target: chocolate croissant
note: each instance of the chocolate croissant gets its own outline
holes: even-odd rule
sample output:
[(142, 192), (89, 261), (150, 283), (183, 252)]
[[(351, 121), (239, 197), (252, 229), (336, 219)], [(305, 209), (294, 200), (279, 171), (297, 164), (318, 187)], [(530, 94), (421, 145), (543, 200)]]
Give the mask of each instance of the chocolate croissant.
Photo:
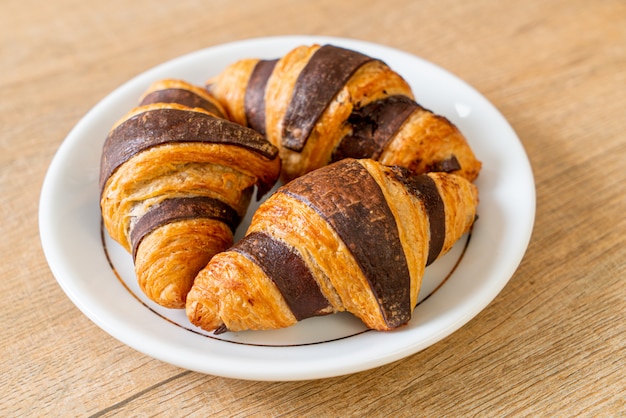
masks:
[(478, 199), (476, 186), (460, 176), (445, 173), (413, 174), (406, 169), (385, 166), (373, 160), (344, 159), (304, 175), (281, 187), (257, 209), (245, 237), (228, 250), (215, 256), (198, 275), (187, 299), (186, 313), (192, 323), (206, 330), (219, 332), (288, 327), (303, 319), (348, 310), (374, 330), (391, 330), (408, 322), (417, 300), (425, 267), (450, 249), (457, 240), (469, 230), (475, 219)]
[(162, 306), (173, 308), (183, 308), (189, 290), (197, 273), (206, 265), (212, 256), (233, 245), (233, 234), (248, 207), (255, 185), (259, 198), (275, 184), (280, 172), (278, 150), (256, 131), (231, 122), (222, 117), (227, 112), (205, 90), (181, 81), (165, 80), (153, 85), (143, 97), (139, 106), (128, 113), (111, 129), (103, 147), (100, 176), (101, 208), (104, 225), (110, 236), (132, 254), (139, 286), (148, 297)]
[(410, 87), (402, 77), (383, 62), (358, 52), (331, 45), (299, 46), (282, 57), (274, 60), (246, 59), (233, 63), (217, 76), (207, 81), (207, 89), (222, 102), (232, 120), (261, 132), (279, 149), (283, 165), (282, 179), (287, 181), (332, 162), (345, 158), (368, 158), (377, 160), (386, 165), (399, 165), (419, 174), (431, 171), (455, 173), (473, 181), (480, 171), (481, 164), (475, 157), (464, 136), (450, 121), (420, 106), (415, 100)]

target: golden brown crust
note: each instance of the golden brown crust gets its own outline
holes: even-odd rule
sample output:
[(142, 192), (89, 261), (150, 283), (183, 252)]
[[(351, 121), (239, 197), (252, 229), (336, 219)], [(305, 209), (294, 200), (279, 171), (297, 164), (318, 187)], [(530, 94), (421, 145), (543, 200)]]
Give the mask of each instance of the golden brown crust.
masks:
[[(460, 176), (443, 173), (428, 173), (427, 175), (433, 179), (437, 187), (444, 202), (445, 210), (445, 220), (446, 230), (453, 231), (457, 231), (463, 234), (469, 231), (476, 217), (476, 209), (479, 203), (477, 187)], [(441, 251), (440, 256), (444, 254), (450, 250), (458, 239), (455, 239), (453, 234), (446, 233), (443, 247)]]
[(206, 88), (212, 95), (220, 100), (223, 105), (230, 120), (245, 126), (248, 126), (245, 110), (245, 95), (248, 82), (256, 64), (260, 60), (251, 58), (238, 61), (230, 65), (216, 77), (207, 80), (206, 84)]
[(411, 95), (410, 90), (406, 82), (384, 64), (379, 61), (371, 61), (360, 68), (340, 91), (326, 109), (317, 123), (302, 152), (296, 152), (281, 148), (281, 157), (284, 162), (283, 176), (287, 179), (292, 179), (330, 163), (332, 153), (341, 139), (349, 133), (346, 123), (355, 106), (364, 106), (389, 95), (402, 94)]
[[(280, 189), (259, 207), (243, 240), (260, 233), (268, 235), (293, 249), (305, 263), (334, 312), (346, 310), (357, 316), (370, 328), (378, 330), (390, 330), (401, 324), (389, 323), (389, 310), (386, 314), (372, 281), (359, 261), (359, 253), (354, 246), (362, 244), (346, 238), (333, 218), (342, 212), (359, 229), (358, 222), (371, 228), (372, 220), (364, 217), (349, 216), (352, 210), (342, 202), (361, 202), (372, 197), (358, 195), (360, 189), (329, 184), (324, 203), (309, 201), (301, 194), (308, 186), (319, 187), (320, 171), (329, 172), (333, 175), (341, 174), (347, 167), (354, 167), (355, 160), (344, 160), (329, 167), (306, 175)], [(187, 313), (191, 322), (207, 330), (212, 330), (225, 326), (230, 330), (265, 329), (292, 325), (295, 320), (284, 297), (253, 257), (246, 257), (236, 251), (230, 250), (215, 257), (198, 276), (188, 296)], [(395, 225), (408, 266), (406, 281), (410, 300), (410, 311), (415, 307), (429, 250), (431, 228), (429, 214), (420, 192), (408, 186), (409, 182), (401, 181), (394, 169), (371, 160), (357, 161), (366, 171), (356, 170), (363, 176), (370, 176), (380, 188), (390, 210), (388, 225)], [(475, 218), (477, 201), (477, 188), (462, 177), (443, 173), (432, 173), (427, 176), (434, 182), (444, 204), (445, 238), (441, 254), (445, 253), (471, 226)], [(371, 255), (382, 248), (370, 243), (365, 253)], [(334, 214), (329, 216), (325, 205), (331, 202)], [(400, 266), (399, 259), (388, 264)], [(269, 247), (258, 251), (272, 251)]]
[(283, 138), (283, 122), (296, 80), (303, 68), (320, 47), (318, 44), (308, 47), (298, 47), (279, 60), (272, 75), (268, 81), (266, 99), (267, 123), (266, 127), (268, 140), (280, 149), (283, 166), (283, 179), (287, 181), (330, 163), (332, 152), (339, 142), (349, 131), (345, 123), (355, 106), (362, 106), (386, 96), (400, 94), (413, 97), (407, 82), (382, 62), (374, 60), (365, 64), (358, 69), (326, 108), (306, 142), (304, 149), (300, 152), (293, 151), (282, 146)]
[(391, 166), (395, 165), (407, 168), (413, 172), (418, 174), (436, 171), (449, 171), (447, 170), (438, 170), (438, 165), (454, 157), (458, 161), (460, 168), (449, 172), (460, 175), (471, 181), (475, 180), (481, 168), (481, 163), (477, 160), (468, 144), (466, 139), (454, 125), (444, 117), (436, 115), (426, 109), (420, 108), (414, 111), (407, 119), (401, 128), (391, 140), (379, 159), (381, 163)]
[[(130, 250), (130, 228), (132, 219), (142, 215), (153, 205), (164, 199), (183, 195), (206, 196), (220, 199), (235, 209), (242, 217), (245, 213), (258, 175), (269, 175), (268, 161), (252, 152), (238, 147), (218, 144), (190, 144), (165, 145), (149, 149), (137, 155), (128, 163), (121, 166), (109, 179), (102, 197), (101, 204), (105, 225), (113, 238)], [(233, 162), (233, 166), (227, 166), (225, 162)], [(279, 166), (275, 165), (274, 175)]]
[[(145, 142), (106, 141), (103, 162), (101, 206), (105, 225), (111, 236), (134, 254), (138, 280), (146, 295), (166, 307), (186, 307), (191, 322), (206, 329), (264, 329), (288, 326), (306, 317), (348, 310), (372, 329), (390, 330), (406, 322), (417, 301), (425, 266), (449, 250), (474, 221), (477, 202), (475, 187), (461, 177), (474, 181), (481, 167), (464, 137), (452, 123), (416, 104), (408, 83), (381, 61), (337, 47), (314, 45), (297, 47), (278, 60), (243, 59), (229, 66), (203, 89), (179, 80), (162, 80), (152, 85), (141, 99), (150, 104), (133, 109), (112, 128), (113, 135), (144, 135), (137, 123), (176, 127), (188, 119), (194, 141), (168, 131), (146, 130), (162, 136)], [(284, 182), (292, 181), (260, 206), (243, 241), (232, 248), (233, 223), (245, 214), (255, 184), (261, 194), (270, 189), (280, 171)], [(206, 118), (216, 121), (215, 115), (224, 115), (243, 127), (253, 122), (270, 141), (249, 140), (248, 146), (241, 126), (205, 124)], [(200, 131), (232, 134), (232, 142), (200, 139)], [(290, 285), (291, 276), (280, 263), (285, 258), (301, 281)], [(460, 176), (435, 174), (413, 181), (410, 173), (452, 172)], [(306, 89), (320, 85), (310, 107), (301, 97), (308, 97)], [(326, 171), (315, 172), (337, 157), (347, 159)], [(327, 71), (337, 75), (320, 84)], [(355, 152), (363, 160), (351, 160), (351, 152)], [(310, 308), (297, 305), (313, 299)], [(276, 154), (266, 152), (271, 143)], [(388, 128), (375, 131), (381, 123)], [(388, 166), (405, 167), (406, 172)]]
[[(185, 306), (186, 296), (198, 271), (217, 253), (223, 251), (232, 245), (234, 226), (245, 214), (255, 186), (263, 193), (276, 181), (280, 171), (280, 161), (275, 151), (273, 158), (255, 145), (246, 145), (246, 131), (257, 140), (259, 135), (252, 130), (233, 124), (227, 128), (235, 132), (237, 138), (201, 138), (201, 135), (214, 135), (209, 126), (200, 136), (197, 132), (197, 126), (185, 121), (195, 121), (200, 116), (216, 121), (215, 116), (206, 110), (169, 103), (156, 103), (133, 109), (111, 129), (110, 140), (129, 145), (122, 155), (114, 148), (105, 146), (103, 154), (101, 208), (104, 225), (111, 236), (130, 252), (134, 249), (136, 274), (141, 288), (152, 300), (166, 307), (181, 308)], [(154, 119), (161, 128), (169, 119), (176, 111), (172, 134), (166, 133), (151, 146), (144, 145), (155, 139), (146, 135), (156, 135), (157, 129), (143, 128), (140, 122), (151, 123)], [(138, 129), (121, 129), (131, 118)], [(215, 132), (225, 136), (231, 131), (218, 128)], [(134, 227), (141, 224), (141, 233), (133, 235)], [(161, 87), (172, 87), (171, 83), (165, 82)], [(155, 118), (142, 117), (149, 114), (156, 114)], [(112, 135), (126, 135), (116, 139)]]
[[(336, 156), (356, 158), (374, 158), (388, 165), (399, 165), (418, 173), (437, 171), (452, 172), (473, 181), (479, 173), (481, 165), (473, 153), (467, 141), (455, 126), (443, 117), (434, 114), (415, 103), (412, 91), (405, 80), (381, 61), (373, 59), (362, 64), (329, 103), (315, 124), (302, 149), (295, 149), (285, 145), (285, 122), (299, 78), (323, 46), (317, 45), (303, 45), (293, 49), (278, 60), (267, 82), (265, 97), (265, 129), (268, 140), (280, 149), (280, 156), (283, 163), (282, 180), (288, 181), (331, 162)], [(370, 104), (394, 97), (406, 98), (414, 102), (415, 109), (397, 131), (384, 134), (389, 137), (375, 139), (385, 151), (381, 154), (376, 150), (370, 150), (360, 143), (362, 139), (351, 137), (361, 127), (351, 124), (355, 114)], [(210, 90), (234, 112), (241, 115), (236, 118), (241, 123), (246, 123), (243, 99), (250, 75), (258, 60), (244, 60), (234, 64), (213, 80)], [(341, 142), (347, 139), (354, 142), (346, 145)], [(301, 91), (298, 96), (308, 96)], [(342, 151), (333, 155), (340, 147)]]
[(193, 219), (165, 224), (146, 236), (139, 247), (135, 261), (135, 272), (141, 289), (150, 299), (165, 307), (172, 308), (184, 308), (187, 294), (192, 285), (196, 275), (209, 261), (216, 254), (225, 250), (232, 245), (233, 237), (231, 230), (222, 222), (210, 219)]
[[(211, 261), (212, 269), (203, 269), (195, 280), (201, 284), (192, 288), (188, 295), (187, 304), (187, 315), (192, 323), (204, 329), (213, 330), (223, 325), (232, 331), (252, 329), (253, 330), (281, 328), (295, 324), (296, 320), (286, 304), (277, 288), (258, 266), (242, 255), (233, 251), (228, 251), (216, 255)], [(245, 276), (245, 284), (240, 280)]]

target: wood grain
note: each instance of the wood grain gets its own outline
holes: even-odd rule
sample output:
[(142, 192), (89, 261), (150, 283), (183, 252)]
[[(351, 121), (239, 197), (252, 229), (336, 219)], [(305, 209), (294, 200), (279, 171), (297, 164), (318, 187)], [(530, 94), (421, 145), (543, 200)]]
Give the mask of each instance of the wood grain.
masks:
[[(0, 325), (0, 416), (416, 416), (623, 416), (626, 410), (626, 237), (626, 116), (626, 3), (620, 0), (474, 1), (431, 0), (343, 1), (200, 1), (150, 2), (146, 0), (101, 2), (6, 0), (0, 18), (0, 180), (1, 202)], [(353, 375), (305, 382), (258, 382), (228, 379), (186, 371), (144, 356), (109, 336), (81, 314), (56, 283), (41, 250), (37, 220), (39, 192), (49, 163), (66, 134), (94, 104), (129, 78), (159, 63), (198, 49), (244, 38), (285, 34), (319, 34), (357, 38), (399, 48), (442, 66), (470, 83), (498, 107), (519, 135), (532, 163), (537, 189), (537, 221), (526, 256), (508, 285), (484, 311), (448, 338), (404, 360)]]

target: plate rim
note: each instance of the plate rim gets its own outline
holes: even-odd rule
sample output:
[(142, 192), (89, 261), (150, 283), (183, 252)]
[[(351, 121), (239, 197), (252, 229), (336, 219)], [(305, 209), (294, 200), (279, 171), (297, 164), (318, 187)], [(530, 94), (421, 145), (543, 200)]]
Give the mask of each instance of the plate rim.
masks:
[[(312, 35), (289, 35), (245, 39), (213, 46), (189, 53), (167, 61), (142, 72), (121, 85), (107, 95), (95, 105), (78, 121), (65, 138), (54, 155), (45, 176), (40, 196), (39, 219), (40, 238), (46, 259), (55, 278), (70, 300), (93, 322), (114, 338), (142, 353), (174, 365), (199, 372), (233, 378), (257, 380), (301, 380), (323, 378), (353, 373), (381, 366), (415, 353), (443, 339), (461, 327), (483, 310), (500, 292), (512, 277), (522, 260), (530, 241), (534, 224), (536, 199), (534, 179), (528, 157), (517, 135), (501, 113), (481, 94), (467, 83), (450, 72), (422, 58), (388, 46), (355, 39)], [(240, 355), (241, 367), (234, 369), (228, 365), (213, 364), (209, 367), (190, 363), (184, 356), (174, 357), (151, 345), (160, 343), (150, 333), (140, 332), (136, 335), (128, 335), (117, 327), (126, 325), (102, 319), (102, 311), (86, 304), (84, 299), (64, 276), (68, 274), (67, 268), (60, 259), (59, 249), (55, 249), (53, 219), (50, 205), (54, 200), (52, 193), (57, 180), (53, 175), (61, 170), (59, 165), (80, 141), (79, 131), (90, 121), (95, 118), (105, 102), (114, 101), (125, 94), (130, 87), (180, 62), (191, 61), (195, 58), (238, 48), (251, 48), (255, 45), (266, 45), (279, 42), (284, 44), (333, 43), (369, 51), (387, 51), (410, 60), (416, 60), (441, 75), (455, 80), (484, 101), (484, 105), (501, 118), (502, 128), (508, 130), (509, 137), (517, 141), (519, 157), (530, 187), (527, 191), (525, 229), (519, 232), (519, 241), (508, 268), (501, 272), (504, 276), (471, 309), (455, 313), (455, 320), (448, 323), (447, 327), (429, 335), (429, 337), (413, 344), (406, 344), (375, 358), (364, 358), (360, 355), (353, 355), (340, 366), (316, 359), (307, 360), (308, 364), (295, 372), (287, 369), (270, 370), (249, 358), (249, 353), (240, 353), (241, 350), (233, 350)], [(378, 333), (366, 333), (363, 343), (368, 343)], [(309, 345), (299, 349), (307, 356), (312, 349)], [(294, 368), (293, 360), (288, 354), (284, 362)], [(254, 347), (260, 352), (268, 351), (263, 347)], [(182, 351), (187, 353), (191, 350), (183, 347)], [(318, 352), (320, 346), (313, 346)]]

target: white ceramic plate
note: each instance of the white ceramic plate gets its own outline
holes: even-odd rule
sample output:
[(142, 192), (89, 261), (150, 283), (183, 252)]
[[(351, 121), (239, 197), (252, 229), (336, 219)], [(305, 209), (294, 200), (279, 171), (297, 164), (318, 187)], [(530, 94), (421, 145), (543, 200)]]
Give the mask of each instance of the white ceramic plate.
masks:
[[(84, 116), (69, 134), (54, 157), (42, 187), (39, 218), (42, 245), (53, 274), (64, 291), (83, 313), (109, 334), (137, 350), (155, 358), (191, 370), (228, 377), (261, 380), (296, 380), (322, 378), (357, 372), (392, 362), (417, 352), (444, 338), (465, 324), (491, 302), (512, 276), (524, 254), (530, 238), (535, 216), (535, 189), (530, 165), (519, 139), (502, 115), (482, 96), (464, 82), (442, 69), (417, 57), (384, 46), (353, 40), (323, 37), (289, 36), (246, 40), (205, 49), (162, 64), (132, 79), (106, 97)], [(359, 321), (346, 314), (307, 319), (289, 329), (212, 335), (193, 327), (186, 319), (183, 311), (160, 308), (145, 298), (135, 282), (131, 258), (101, 230), (97, 187), (101, 149), (110, 126), (128, 111), (152, 82), (164, 78), (180, 78), (200, 85), (234, 61), (245, 57), (277, 58), (299, 44), (330, 43), (360, 51), (384, 61), (406, 78), (411, 85), (420, 104), (451, 119), (466, 136), (484, 167), (477, 182), (480, 192), (479, 219), (470, 235), (463, 237), (450, 253), (427, 268), (425, 282), (418, 305), (409, 324), (393, 332), (383, 333), (365, 330)], [(249, 221), (248, 217), (238, 232), (239, 237)]]

